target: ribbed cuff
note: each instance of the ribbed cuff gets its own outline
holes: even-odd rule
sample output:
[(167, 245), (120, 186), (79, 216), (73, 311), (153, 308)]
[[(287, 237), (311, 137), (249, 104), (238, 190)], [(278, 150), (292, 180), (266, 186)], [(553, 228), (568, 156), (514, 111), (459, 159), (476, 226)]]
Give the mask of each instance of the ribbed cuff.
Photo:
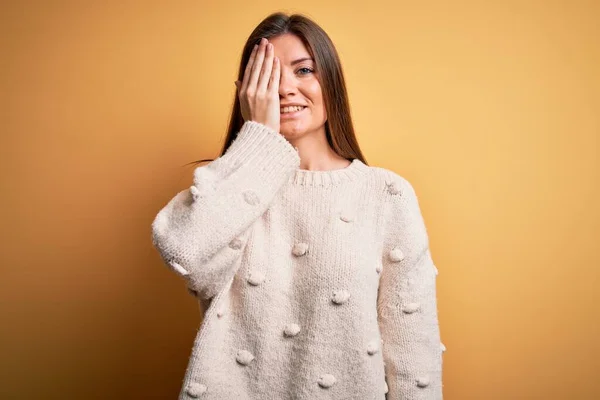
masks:
[(261, 178), (269, 182), (274, 181), (281, 182), (284, 177), (289, 177), (291, 171), (295, 171), (300, 166), (300, 157), (297, 150), (278, 132), (260, 123), (253, 121), (246, 121), (237, 136), (231, 144), (227, 151), (222, 157), (223, 161), (232, 166), (235, 171), (240, 165), (250, 166), (251, 170)]

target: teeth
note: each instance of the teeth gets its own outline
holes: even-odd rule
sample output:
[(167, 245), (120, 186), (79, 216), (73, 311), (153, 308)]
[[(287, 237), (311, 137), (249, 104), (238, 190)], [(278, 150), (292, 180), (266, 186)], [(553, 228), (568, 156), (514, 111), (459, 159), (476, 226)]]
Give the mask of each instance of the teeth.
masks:
[(299, 106), (292, 106), (290, 107), (285, 107), (281, 108), (281, 113), (286, 113), (299, 111), (303, 109), (305, 107)]

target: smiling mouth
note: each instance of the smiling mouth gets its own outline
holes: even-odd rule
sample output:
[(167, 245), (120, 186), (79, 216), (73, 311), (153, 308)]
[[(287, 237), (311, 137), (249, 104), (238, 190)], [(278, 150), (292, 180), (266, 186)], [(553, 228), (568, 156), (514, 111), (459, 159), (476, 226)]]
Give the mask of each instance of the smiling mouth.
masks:
[(293, 106), (289, 107), (282, 107), (279, 111), (281, 115), (289, 114), (293, 114), (301, 111), (305, 109), (307, 107), (305, 106)]

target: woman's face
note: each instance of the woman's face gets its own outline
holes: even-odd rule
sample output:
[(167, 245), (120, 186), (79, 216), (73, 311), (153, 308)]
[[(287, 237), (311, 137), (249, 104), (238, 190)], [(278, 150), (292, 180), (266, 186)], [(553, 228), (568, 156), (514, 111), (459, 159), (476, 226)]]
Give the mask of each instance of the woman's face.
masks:
[[(285, 34), (269, 39), (274, 47), (274, 55), (280, 59), (281, 73), (279, 90), (280, 100), (280, 132), (288, 139), (296, 138), (306, 134), (320, 131), (325, 132), (324, 124), (327, 118), (326, 111), (315, 63), (312, 59), (307, 49), (299, 38), (292, 34)], [(301, 111), (286, 109), (286, 104), (298, 104), (304, 107)]]

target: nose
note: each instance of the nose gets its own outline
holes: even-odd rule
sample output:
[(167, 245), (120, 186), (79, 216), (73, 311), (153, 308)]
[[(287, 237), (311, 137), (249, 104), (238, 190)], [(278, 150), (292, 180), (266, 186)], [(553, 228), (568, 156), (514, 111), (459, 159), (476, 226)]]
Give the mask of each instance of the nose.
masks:
[(292, 71), (282, 67), (279, 85), (279, 93), (280, 97), (284, 98), (284, 97), (297, 94), (297, 80)]

